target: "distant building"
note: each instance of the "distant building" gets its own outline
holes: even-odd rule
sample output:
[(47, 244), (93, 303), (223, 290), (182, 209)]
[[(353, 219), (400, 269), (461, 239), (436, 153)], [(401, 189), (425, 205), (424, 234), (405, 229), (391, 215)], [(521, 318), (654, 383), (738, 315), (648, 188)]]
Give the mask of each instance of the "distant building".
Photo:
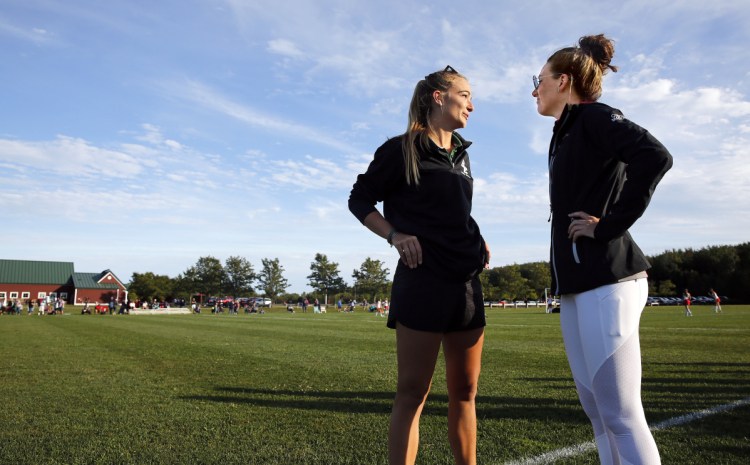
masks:
[(100, 302), (109, 302), (113, 297), (117, 302), (127, 298), (128, 292), (124, 284), (108, 269), (98, 273), (80, 273), (74, 271), (74, 264), (70, 262), (31, 261), (21, 260), (10, 260), (0, 259), (0, 304), (5, 301), (20, 299), (21, 301), (60, 297), (69, 304), (83, 304), (87, 298), (90, 303)]

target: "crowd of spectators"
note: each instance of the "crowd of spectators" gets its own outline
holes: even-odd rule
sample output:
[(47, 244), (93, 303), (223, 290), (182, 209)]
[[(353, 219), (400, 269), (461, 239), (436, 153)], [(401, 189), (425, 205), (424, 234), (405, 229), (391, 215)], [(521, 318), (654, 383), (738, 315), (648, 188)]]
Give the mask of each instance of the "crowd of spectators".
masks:
[(226, 312), (231, 315), (236, 315), (241, 311), (247, 314), (264, 314), (265, 312), (264, 308), (259, 305), (257, 300), (253, 299), (213, 299), (209, 301), (202, 307), (200, 303), (194, 300), (191, 303), (191, 310), (197, 314), (201, 313), (202, 308), (208, 308), (212, 314), (220, 314)]
[(19, 300), (21, 299), (4, 300), (1, 304), (1, 314), (12, 315), (20, 315), (25, 312), (29, 315), (35, 314), (40, 315), (51, 315), (64, 314), (65, 302), (61, 297), (53, 298), (49, 297), (44, 298)]

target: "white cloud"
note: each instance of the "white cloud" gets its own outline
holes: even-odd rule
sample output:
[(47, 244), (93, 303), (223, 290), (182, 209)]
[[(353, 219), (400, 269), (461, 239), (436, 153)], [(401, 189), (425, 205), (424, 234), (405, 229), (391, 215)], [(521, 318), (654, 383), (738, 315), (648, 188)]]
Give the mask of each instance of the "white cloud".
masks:
[(189, 81), (182, 84), (174, 83), (164, 83), (163, 88), (168, 94), (202, 106), (239, 121), (249, 126), (271, 131), (293, 138), (301, 139), (330, 147), (345, 153), (351, 153), (357, 150), (353, 147), (322, 130), (277, 117), (266, 111), (256, 109), (250, 106), (233, 100), (223, 95), (219, 92), (197, 81)]
[(299, 161), (289, 159), (272, 161), (268, 170), (268, 175), (273, 183), (285, 189), (290, 188), (296, 191), (317, 190), (335, 190), (348, 189), (353, 185), (357, 172), (363, 165), (349, 162), (339, 163), (331, 159), (324, 159), (308, 156)]
[(492, 174), (487, 178), (479, 178), (474, 181), (474, 207), (475, 217), (482, 218), (483, 223), (490, 224), (523, 224), (535, 221), (545, 215), (548, 210), (548, 190), (546, 177), (539, 177), (521, 178), (516, 174), (497, 172)]
[(49, 141), (32, 142), (15, 140), (0, 139), (0, 159), (18, 166), (33, 170), (38, 173), (51, 173), (68, 176), (72, 175), (90, 178), (94, 178), (103, 174), (109, 177), (130, 177), (138, 175), (143, 169), (143, 163), (130, 154), (122, 151), (106, 149), (94, 146), (83, 139), (60, 135), (56, 139)]
[(542, 154), (546, 156), (548, 153), (550, 142), (550, 135), (549, 130), (543, 130), (537, 125), (532, 131), (532, 137), (529, 146), (532, 151), (537, 154)]
[(53, 33), (43, 28), (35, 27), (26, 28), (17, 26), (5, 21), (0, 17), (0, 35), (5, 35), (13, 38), (32, 43), (36, 45), (45, 45), (54, 44), (56, 40)]
[(333, 213), (341, 214), (343, 212), (347, 210), (342, 202), (338, 202), (328, 199), (320, 199), (311, 203), (308, 208), (313, 212), (315, 218), (319, 221), (323, 221), (330, 220)]
[(292, 41), (284, 39), (275, 39), (268, 42), (268, 51), (272, 53), (281, 55), (287, 57), (294, 58), (298, 58), (303, 56), (303, 52), (298, 48), (296, 44)]

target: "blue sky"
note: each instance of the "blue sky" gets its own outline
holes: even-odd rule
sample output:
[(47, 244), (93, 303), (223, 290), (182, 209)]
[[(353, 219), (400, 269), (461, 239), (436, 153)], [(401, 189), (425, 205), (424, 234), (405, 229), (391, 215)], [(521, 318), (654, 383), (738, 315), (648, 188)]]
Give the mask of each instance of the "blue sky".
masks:
[(381, 142), (405, 130), (407, 106), (416, 81), (449, 63), (470, 79), (475, 110), (463, 135), (474, 142), (470, 150), (475, 181), (474, 216), (492, 249), (494, 266), (548, 259), (546, 150), (553, 120), (537, 115), (530, 81), (553, 51), (575, 43), (581, 35), (603, 32), (615, 40), (617, 73), (606, 75), (602, 101), (621, 109), (628, 118), (650, 130), (673, 153), (675, 164), (658, 188), (651, 207), (631, 231), (646, 253), (744, 242), (750, 239), (750, 13), (746, 0), (658, 2), (648, 1), (399, 1), (135, 0), (4, 0), (0, 6), (0, 73), (2, 77), (0, 124), (1, 258), (74, 262), (78, 272), (110, 270), (127, 282), (135, 271), (177, 276), (204, 256), (245, 256), (259, 271), (262, 258), (279, 258), (294, 293), (309, 290), (306, 277), (316, 253), (326, 254), (347, 282), (367, 257), (383, 260), (392, 273), (398, 258), (391, 248), (359, 224), (347, 209), (349, 189)]

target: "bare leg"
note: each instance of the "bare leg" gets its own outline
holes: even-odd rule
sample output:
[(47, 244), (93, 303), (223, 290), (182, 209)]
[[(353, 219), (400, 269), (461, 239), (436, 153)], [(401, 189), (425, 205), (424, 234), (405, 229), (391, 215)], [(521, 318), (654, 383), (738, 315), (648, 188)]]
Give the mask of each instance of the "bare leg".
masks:
[(397, 345), (398, 375), (397, 389), (390, 421), (389, 438), (389, 461), (390, 465), (415, 464), (419, 442), (419, 419), (429, 390), (443, 334), (412, 330), (398, 323), (396, 331)]
[(484, 328), (474, 330), (444, 334), (443, 346), (446, 363), (446, 372), (449, 402), (448, 422), (449, 432), (449, 439), (456, 465), (476, 465), (476, 459), (477, 423), (475, 401), (479, 376), (484, 335)]

